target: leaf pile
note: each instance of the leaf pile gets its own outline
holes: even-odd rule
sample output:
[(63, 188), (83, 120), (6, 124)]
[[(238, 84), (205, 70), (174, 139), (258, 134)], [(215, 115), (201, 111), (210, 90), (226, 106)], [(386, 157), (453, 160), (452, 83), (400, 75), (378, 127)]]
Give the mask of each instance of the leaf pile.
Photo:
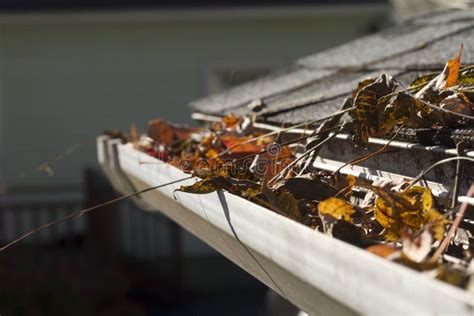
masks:
[[(314, 159), (306, 153), (312, 150), (316, 155), (318, 148), (331, 138), (327, 126), (333, 129), (345, 126), (339, 122), (342, 117), (340, 113), (324, 122), (312, 135), (282, 140), (279, 134), (263, 132), (254, 126), (252, 118), (227, 115), (205, 127), (193, 128), (175, 125), (159, 119), (150, 122), (147, 136), (140, 136), (133, 126), (129, 139), (136, 148), (199, 178), (195, 184), (181, 187), (174, 193), (205, 194), (224, 190), (261, 205), (275, 212), (319, 231), (363, 248), (377, 255), (391, 259), (419, 270), (436, 270), (435, 276), (447, 280), (454, 274), (451, 270), (462, 271), (463, 279), (455, 284), (462, 286), (474, 280), (467, 268), (472, 262), (474, 251), (473, 232), (466, 227), (458, 229), (458, 233), (465, 232), (462, 247), (451, 242), (448, 252), (457, 258), (456, 264), (444, 260), (435, 262), (429, 261), (439, 243), (446, 235), (447, 228), (452, 224), (453, 216), (449, 206), (437, 202), (428, 188), (407, 183), (373, 183), (348, 176), (307, 167)], [(349, 105), (355, 143), (366, 145), (370, 136), (386, 136), (391, 134), (396, 126), (436, 128), (440, 127), (473, 126), (473, 121), (452, 113), (463, 114), (468, 117), (473, 113), (474, 67), (460, 67), (460, 55), (454, 59), (449, 60), (441, 73), (422, 76), (418, 78), (406, 89), (393, 78), (385, 74), (375, 79), (367, 79), (360, 83), (344, 106)]]
[(398, 124), (405, 127), (416, 128), (428, 127), (433, 128), (466, 126), (474, 121), (465, 118), (474, 114), (474, 69), (473, 65), (461, 68), (461, 51), (457, 57), (447, 62), (444, 69), (441, 73), (424, 75), (417, 78), (406, 89), (392, 77), (384, 74), (377, 78), (362, 81), (352, 95), (353, 108), (349, 113), (354, 123), (354, 143), (361, 145), (367, 145), (369, 136), (388, 136)]

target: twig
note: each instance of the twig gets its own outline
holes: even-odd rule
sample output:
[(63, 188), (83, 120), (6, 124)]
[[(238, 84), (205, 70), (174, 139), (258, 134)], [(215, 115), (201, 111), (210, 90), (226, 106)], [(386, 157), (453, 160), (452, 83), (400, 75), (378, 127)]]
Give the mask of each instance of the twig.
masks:
[(163, 184), (151, 187), (132, 193), (110, 200), (105, 202), (73, 213), (63, 217), (59, 219), (48, 223), (38, 227), (23, 235), (10, 242), (4, 246), (0, 248), (0, 252), (1, 252), (13, 245), (30, 236), (42, 230), (62, 222), (72, 218), (78, 217), (84, 214), (94, 210), (126, 199), (137, 195), (163, 187), (180, 182), (193, 178), (193, 175), (188, 177), (183, 178)]
[[(338, 129), (342, 125), (339, 125), (334, 127), (323, 130), (318, 133), (305, 135), (282, 143), (278, 145), (281, 147), (295, 143), (299, 142), (306, 139), (318, 134), (323, 133), (329, 132)], [(245, 156), (238, 158), (234, 160), (235, 162), (246, 159), (252, 157), (253, 157), (259, 154), (262, 154), (268, 151), (270, 149), (267, 147), (263, 148), (260, 152), (256, 153), (249, 154)]]
[(404, 87), (401, 83), (397, 81), (398, 84), (404, 92), (405, 92), (417, 101), (435, 110), (457, 116), (461, 117), (468, 120), (474, 121), (474, 116), (472, 116), (460, 113), (446, 109), (430, 103), (419, 98), (415, 95), (409, 91), (409, 89)]
[[(459, 212), (456, 213), (456, 217), (448, 232), (436, 251), (431, 259), (432, 262), (437, 262), (442, 255), (446, 250), (451, 240), (454, 236), (457, 229), (464, 215), (467, 208), (468, 202), (464, 201), (461, 206)], [(470, 188), (467, 193), (466, 197), (471, 197), (474, 193), (474, 184), (471, 184)]]
[(440, 165), (451, 161), (460, 160), (464, 160), (472, 162), (474, 162), (474, 158), (460, 156), (458, 157), (452, 157), (441, 160), (431, 165), (427, 168), (423, 170), (422, 171), (419, 175), (409, 182), (407, 189), (409, 188), (422, 179), (423, 176), (434, 168)]
[(279, 176), (283, 174), (287, 171), (297, 163), (309, 155), (315, 150), (317, 149), (336, 136), (343, 127), (344, 125), (340, 127), (339, 131), (334, 132), (334, 133), (323, 140), (308, 150), (299, 157), (291, 162), (290, 164), (283, 169), (278, 173), (271, 179), (268, 182), (269, 185), (279, 178)]
[[(452, 200), (451, 203), (451, 207), (452, 209), (456, 206), (459, 193), (460, 183), (461, 180), (462, 162), (461, 160), (458, 160), (456, 164), (454, 183)], [(457, 155), (458, 157), (463, 156), (466, 145), (465, 142), (462, 141), (457, 143), (456, 147), (457, 151)]]
[(331, 174), (333, 175), (331, 176), (335, 176), (340, 170), (349, 165), (352, 165), (356, 163), (360, 163), (365, 161), (381, 153), (387, 149), (390, 144), (397, 136), (402, 128), (403, 128), (404, 124), (402, 124), (388, 142), (381, 148), (373, 152), (358, 158), (356, 158), (344, 164)]

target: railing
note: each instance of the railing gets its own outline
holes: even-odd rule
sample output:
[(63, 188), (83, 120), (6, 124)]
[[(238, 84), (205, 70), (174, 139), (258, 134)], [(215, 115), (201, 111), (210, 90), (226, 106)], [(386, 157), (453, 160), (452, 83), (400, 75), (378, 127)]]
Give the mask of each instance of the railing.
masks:
[[(190, 255), (209, 254), (210, 248), (206, 247), (192, 239), (189, 234), (182, 234), (182, 229), (158, 212), (154, 213), (145, 212), (134, 205), (132, 201), (125, 201), (107, 208), (100, 209), (84, 216), (77, 217), (50, 227), (32, 235), (18, 244), (18, 246), (52, 244), (78, 237), (89, 241), (93, 244), (99, 244), (100, 248), (106, 247), (115, 256), (119, 255), (138, 260), (158, 260), (165, 257), (179, 258), (183, 250)], [(28, 232), (35, 228), (68, 215), (85, 207), (94, 205), (116, 197), (115, 193), (111, 190), (101, 175), (91, 171), (85, 171), (85, 186), (79, 186), (65, 185), (61, 186), (17, 187), (10, 190), (6, 195), (0, 196), (0, 246)]]
[[(84, 205), (84, 199), (80, 191), (74, 190), (53, 191), (54, 189), (41, 187), (43, 188), (33, 188), (13, 190), (11, 194), (0, 197), (0, 240), (4, 242), (13, 240), (19, 236), (28, 232), (37, 227), (69, 214), (72, 210), (79, 209)], [(83, 234), (85, 230), (85, 223), (84, 218), (79, 217), (70, 221), (64, 222), (42, 231), (22, 241), (22, 244), (49, 243), (56, 241), (71, 235)]]

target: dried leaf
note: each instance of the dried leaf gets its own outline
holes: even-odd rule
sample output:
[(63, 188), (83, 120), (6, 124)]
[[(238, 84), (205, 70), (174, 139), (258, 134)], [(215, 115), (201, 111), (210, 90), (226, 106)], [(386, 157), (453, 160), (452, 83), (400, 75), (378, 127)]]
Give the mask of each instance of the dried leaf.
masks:
[(337, 220), (332, 226), (330, 230), (333, 237), (338, 239), (349, 243), (358, 247), (366, 248), (368, 245), (372, 243), (368, 240), (364, 230), (360, 227), (353, 225), (347, 221), (341, 220)]
[(140, 140), (140, 136), (137, 128), (133, 123), (130, 128), (130, 136), (131, 140), (135, 145), (138, 144), (139, 140)]
[(322, 201), (318, 205), (318, 210), (320, 214), (325, 215), (329, 215), (337, 219), (342, 219), (350, 223), (354, 223), (353, 222), (351, 217), (355, 212), (354, 206), (344, 200), (337, 198), (332, 197)]
[(375, 201), (374, 212), (376, 220), (385, 228), (384, 236), (388, 240), (393, 241), (399, 239), (403, 229), (419, 230), (428, 224), (435, 239), (441, 239), (444, 233), (445, 225), (449, 223), (438, 211), (433, 208), (433, 202), (431, 192), (427, 189), (423, 187), (416, 187), (416, 186), (401, 192), (394, 192), (375, 187), (368, 187), (378, 195)]
[(474, 86), (474, 68), (471, 64), (471, 66), (461, 70), (459, 74), (459, 76), (458, 80), (460, 84), (467, 86)]
[[(470, 102), (470, 100), (462, 93), (456, 93), (447, 97), (439, 103), (441, 109), (442, 108), (454, 112), (466, 115), (472, 115), (474, 110), (474, 103)], [(449, 125), (454, 125), (463, 121), (457, 116), (447, 113), (442, 113), (443, 119), (444, 122)]]
[(214, 159), (218, 157), (219, 157), (219, 153), (213, 148), (209, 149), (206, 153), (207, 154), (205, 154), (208, 159)]
[(453, 59), (448, 60), (440, 76), (437, 81), (436, 86), (437, 88), (444, 89), (454, 86), (458, 84), (458, 80), (461, 60), (461, 56), (463, 48), (462, 44), (458, 56)]
[(214, 176), (209, 177), (199, 181), (192, 185), (188, 186), (182, 186), (175, 191), (197, 194), (205, 194), (220, 190), (226, 190), (233, 194), (235, 194), (247, 198), (251, 198), (260, 194), (261, 192), (261, 185), (251, 181), (245, 180), (234, 179), (227, 176), (224, 170), (220, 175)]
[(373, 78), (368, 78), (359, 82), (357, 87), (352, 93), (352, 98), (355, 98), (360, 90), (373, 83), (377, 80)]
[(200, 129), (177, 126), (173, 125), (163, 120), (156, 119), (149, 122), (148, 135), (151, 138), (158, 144), (162, 144), (167, 146), (171, 146), (175, 142), (186, 140), (193, 133), (197, 132)]
[(377, 133), (379, 124), (379, 118), (378, 111), (384, 108), (389, 101), (389, 99), (384, 97), (390, 94), (395, 90), (396, 86), (395, 82), (392, 77), (383, 74), (373, 82), (360, 89), (355, 96), (353, 105), (355, 109), (349, 112), (354, 122), (354, 142), (365, 146), (368, 142), (369, 136)]
[(186, 186), (182, 186), (174, 191), (179, 191), (188, 193), (199, 194), (205, 194), (220, 190), (227, 189), (231, 186), (230, 182), (225, 177), (221, 176), (213, 177), (201, 180), (192, 185)]
[(163, 120), (156, 119), (152, 121), (149, 123), (148, 136), (154, 140), (158, 144), (170, 145), (173, 143), (174, 139), (174, 130), (172, 126)]
[(241, 122), (242, 122), (242, 118), (234, 115), (235, 114), (229, 114), (223, 117), (222, 116), (222, 121), (225, 127), (230, 129), (238, 127)]
[(386, 244), (378, 244), (370, 246), (366, 249), (366, 250), (380, 257), (386, 258), (391, 256), (395, 253), (399, 252), (400, 251), (396, 248), (390, 245)]
[(351, 187), (355, 185), (357, 181), (357, 178), (355, 176), (351, 175), (347, 175), (346, 177), (347, 185)]
[(418, 77), (410, 83), (409, 88), (411, 91), (411, 92), (415, 93), (417, 92), (425, 86), (435, 78), (439, 76), (439, 73), (427, 73), (429, 74), (425, 74)]
[(229, 150), (231, 154), (246, 154), (244, 155), (253, 154), (261, 153), (263, 148), (264, 150), (264, 146), (259, 146), (252, 142), (246, 142), (252, 137), (246, 136), (242, 137), (233, 135), (223, 135), (220, 139), (223, 144), (224, 144), (225, 148)]
[(335, 195), (337, 191), (331, 187), (325, 184), (318, 179), (312, 179), (308, 177), (295, 177), (289, 179), (284, 183), (283, 188), (290, 192), (297, 199), (313, 200), (319, 201), (323, 200)]
[(262, 192), (269, 202), (271, 207), (276, 211), (296, 220), (301, 220), (302, 216), (301, 212), (299, 208), (298, 202), (294, 196), (289, 192), (281, 188), (278, 193), (273, 191), (267, 186), (268, 175), (266, 174), (263, 181), (262, 188)]
[(228, 188), (229, 192), (249, 199), (254, 197), (257, 196), (262, 193), (262, 186), (259, 184), (255, 182), (243, 179), (236, 179), (230, 178), (230, 183), (231, 181), (232, 186)]

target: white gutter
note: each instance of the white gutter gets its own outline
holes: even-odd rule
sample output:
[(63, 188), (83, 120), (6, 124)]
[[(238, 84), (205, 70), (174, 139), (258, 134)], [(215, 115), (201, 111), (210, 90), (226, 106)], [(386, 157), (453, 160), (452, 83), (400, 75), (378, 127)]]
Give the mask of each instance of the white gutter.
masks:
[[(197, 195), (177, 192), (175, 201), (172, 193), (180, 184), (176, 184), (143, 194), (141, 199), (148, 209), (154, 211), (159, 210), (198, 237), (301, 309), (311, 315), (322, 314), (338, 315), (359, 313), (366, 314), (445, 314), (472, 315), (474, 311), (474, 295), (387, 260), (378, 257), (364, 250), (325, 235), (244, 199), (225, 192)], [(99, 160), (109, 178), (123, 194), (183, 178), (188, 176), (177, 169), (135, 149), (130, 145), (125, 145), (99, 138), (98, 143)], [(191, 184), (195, 180), (187, 180), (182, 184)], [(125, 182), (133, 186), (126, 189)]]

